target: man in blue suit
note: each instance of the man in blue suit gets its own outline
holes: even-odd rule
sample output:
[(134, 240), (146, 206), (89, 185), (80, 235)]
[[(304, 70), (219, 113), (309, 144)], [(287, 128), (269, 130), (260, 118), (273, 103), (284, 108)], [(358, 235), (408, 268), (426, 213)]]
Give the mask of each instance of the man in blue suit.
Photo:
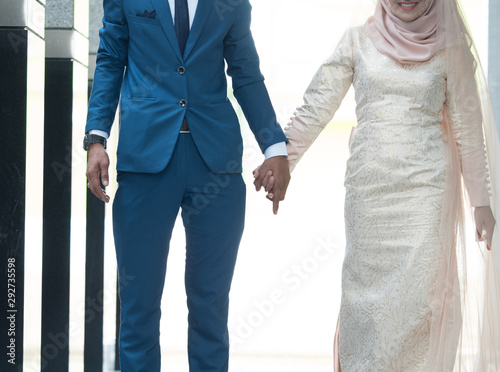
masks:
[(257, 184), (263, 181), (274, 192), (273, 209), (276, 214), (289, 182), (285, 135), (277, 122), (259, 67), (259, 61), (250, 30), (250, 0), (104, 0), (104, 15), (93, 88), (89, 104), (84, 147), (89, 150), (87, 176), (92, 193), (107, 203), (109, 198), (99, 184), (99, 173), (105, 187), (108, 183), (109, 160), (104, 147), (120, 100), (120, 128), (117, 154), (118, 188), (113, 205), (114, 234), (119, 272), (124, 271), (135, 279), (120, 283), (121, 314), (120, 355), (122, 372), (160, 372), (159, 321), (169, 242), (175, 219), (180, 207), (186, 232), (186, 256), (185, 283), (189, 313), (188, 350), (191, 371), (227, 371), (229, 343), (227, 325), (229, 292), (239, 244), (244, 227), (245, 187), (241, 174), (242, 141), (237, 117), (227, 96), (225, 65), (232, 79), (233, 91), (266, 158), (260, 170)]

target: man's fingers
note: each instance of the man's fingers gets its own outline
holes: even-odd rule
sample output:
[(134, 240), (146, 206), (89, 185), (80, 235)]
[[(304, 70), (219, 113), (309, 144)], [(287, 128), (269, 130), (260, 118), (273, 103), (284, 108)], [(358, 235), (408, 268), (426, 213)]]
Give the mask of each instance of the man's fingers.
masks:
[[(109, 158), (101, 144), (93, 144), (90, 148), (88, 153), (87, 172), (87, 176), (89, 187), (93, 194), (99, 199), (104, 202), (109, 202), (110, 199), (103, 188), (109, 185), (109, 175), (108, 171), (109, 165)], [(103, 186), (101, 188), (101, 181)]]
[(101, 179), (103, 186), (107, 187), (109, 184), (109, 180), (108, 167), (102, 167), (101, 170)]
[(267, 193), (266, 198), (273, 202), (273, 210), (274, 214), (278, 214), (279, 204), (284, 198), (289, 181), (290, 181), (289, 166), (286, 156), (277, 156), (269, 158), (265, 161), (259, 170), (258, 176), (254, 170), (255, 181), (253, 182), (258, 192), (263, 186)]
[(100, 194), (100, 192), (98, 192), (95, 186), (90, 180), (89, 182), (89, 187), (93, 195), (97, 197), (98, 199), (102, 200), (102, 198)]
[(98, 195), (97, 194), (97, 188), (101, 188), (95, 186), (99, 186), (99, 180), (98, 171), (96, 170), (93, 171), (90, 171), (90, 176), (88, 179), (88, 180), (90, 184), (91, 191), (98, 197), (100, 196)]
[(109, 202), (110, 198), (103, 189), (99, 186), (95, 190), (94, 195), (95, 195), (102, 201), (106, 203)]
[(99, 173), (96, 171), (91, 171), (89, 172), (90, 176), (88, 179), (89, 186), (93, 194), (102, 201), (105, 202), (109, 202), (109, 197), (105, 192), (100, 186), (99, 179)]
[(279, 207), (279, 203), (285, 199), (285, 192), (281, 190), (276, 190), (275, 188), (270, 195), (272, 195), (272, 199), (270, 199), (273, 203), (273, 213), (276, 215), (278, 212)]
[(99, 199), (102, 201), (106, 202), (106, 196), (104, 192), (100, 186), (99, 183), (98, 179), (90, 182), (91, 188), (92, 193)]
[(276, 216), (278, 214), (279, 204), (280, 202), (284, 200), (284, 193), (275, 193), (273, 196), (272, 200), (273, 204), (273, 212)]
[(103, 186), (107, 186), (108, 182), (109, 183), (107, 174), (106, 172), (106, 177), (104, 178), (102, 173), (100, 174), (101, 178), (101, 181), (100, 183), (98, 178), (97, 189), (96, 191), (100, 194), (100, 199), (105, 202), (109, 202), (110, 198), (106, 193), (105, 188), (104, 190), (101, 186), (101, 182), (102, 182)]
[(279, 202), (280, 202), (278, 198), (274, 197), (273, 200), (273, 212), (276, 216), (277, 215), (279, 207)]

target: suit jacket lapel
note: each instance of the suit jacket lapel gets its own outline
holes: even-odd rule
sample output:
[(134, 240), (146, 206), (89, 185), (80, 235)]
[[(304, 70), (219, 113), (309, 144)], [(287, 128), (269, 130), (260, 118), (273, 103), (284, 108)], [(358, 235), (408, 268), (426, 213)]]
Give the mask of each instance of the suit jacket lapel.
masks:
[(173, 22), (173, 18), (171, 13), (169, 4), (167, 0), (151, 0), (156, 11), (159, 20), (165, 34), (170, 43), (178, 58), (182, 61), (183, 59), (181, 55), (179, 46)]
[[(212, 4), (214, 0), (199, 0), (198, 3), (195, 15), (186, 46), (184, 53), (184, 61), (188, 58), (200, 36), (202, 32), (208, 18), (213, 8)], [(175, 37), (175, 31), (174, 34)]]

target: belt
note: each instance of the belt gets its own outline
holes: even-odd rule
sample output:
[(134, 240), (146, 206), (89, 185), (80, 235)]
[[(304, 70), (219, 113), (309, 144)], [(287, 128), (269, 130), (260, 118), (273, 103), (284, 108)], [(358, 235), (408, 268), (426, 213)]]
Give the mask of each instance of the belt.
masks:
[(184, 118), (181, 126), (180, 133), (190, 133), (190, 132), (186, 119)]

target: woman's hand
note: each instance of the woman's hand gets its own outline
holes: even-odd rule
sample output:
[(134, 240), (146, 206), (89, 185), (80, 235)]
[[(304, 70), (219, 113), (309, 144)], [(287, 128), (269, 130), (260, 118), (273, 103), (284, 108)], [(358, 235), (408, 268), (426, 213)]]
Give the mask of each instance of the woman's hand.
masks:
[(492, 238), (496, 222), (491, 209), (490, 206), (485, 206), (483, 207), (476, 207), (474, 211), (474, 216), (475, 220), (477, 237), (479, 241), (485, 241), (487, 246), (487, 250), (491, 250)]

